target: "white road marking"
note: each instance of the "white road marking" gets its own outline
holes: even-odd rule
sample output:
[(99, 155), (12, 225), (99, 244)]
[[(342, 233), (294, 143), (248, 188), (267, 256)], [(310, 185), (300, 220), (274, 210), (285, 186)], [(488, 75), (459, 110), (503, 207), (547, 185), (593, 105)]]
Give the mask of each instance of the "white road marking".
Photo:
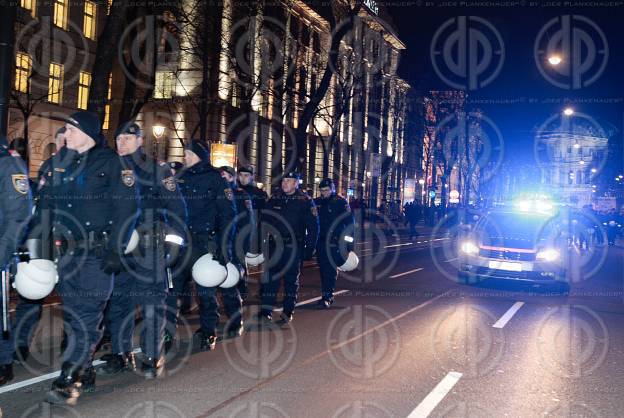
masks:
[(409, 245), (413, 245), (412, 241), (407, 243), (399, 244), (388, 245), (383, 248), (391, 248), (405, 246)]
[(444, 261), (444, 262), (449, 263), (454, 261), (458, 259), (460, 257), (454, 257), (456, 258), (449, 259)]
[[(321, 299), (321, 296), (313, 298), (307, 300), (296, 303), (295, 307), (297, 307), (311, 303), (317, 301)], [(342, 295), (342, 294), (350, 292), (350, 290), (342, 290), (334, 292), (334, 296)], [(280, 312), (283, 311), (283, 308), (276, 308), (272, 311), (276, 312)]]
[(462, 373), (456, 372), (449, 372), (438, 384), (408, 416), (407, 418), (427, 418), (436, 407), (452, 389), (462, 376)]
[(516, 302), (493, 326), (495, 328), (500, 328), (502, 329), (511, 319), (515, 314), (524, 304), (524, 302)]
[[(60, 370), (53, 372), (22, 381), (6, 386), (0, 387), (0, 394), (8, 392), (29, 386), (48, 380), (54, 379), (60, 375), (61, 371)], [(91, 363), (95, 367), (101, 365), (106, 363), (100, 360), (95, 360)], [(141, 348), (137, 348), (132, 351), (136, 354), (141, 352)]]
[(391, 276), (388, 278), (395, 278), (410, 274), (416, 272), (423, 270), (423, 268), (419, 268), (412, 270), (402, 273)]

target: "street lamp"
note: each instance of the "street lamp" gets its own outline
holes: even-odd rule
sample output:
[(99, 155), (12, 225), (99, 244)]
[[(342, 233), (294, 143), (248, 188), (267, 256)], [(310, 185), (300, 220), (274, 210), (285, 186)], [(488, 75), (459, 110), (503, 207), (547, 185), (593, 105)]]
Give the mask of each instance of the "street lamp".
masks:
[(165, 131), (165, 127), (161, 125), (154, 125), (152, 129), (153, 134), (155, 138), (159, 139), (164, 135)]
[(565, 116), (570, 116), (574, 114), (574, 109), (570, 107), (566, 107), (563, 112)]
[(314, 182), (317, 184), (319, 184), (321, 180), (319, 176), (317, 174), (314, 179)]
[(418, 181), (419, 185), (423, 186), (425, 184), (425, 180), (423, 179), (421, 179)]
[(584, 165), (585, 163), (585, 161), (584, 160), (580, 160), (579, 163), (580, 165)]
[(591, 171), (592, 173), (596, 173), (597, 171), (597, 169), (596, 168), (592, 168)]
[(555, 66), (559, 65), (562, 61), (562, 60), (561, 56), (557, 55), (553, 55), (548, 58), (548, 62), (552, 65)]

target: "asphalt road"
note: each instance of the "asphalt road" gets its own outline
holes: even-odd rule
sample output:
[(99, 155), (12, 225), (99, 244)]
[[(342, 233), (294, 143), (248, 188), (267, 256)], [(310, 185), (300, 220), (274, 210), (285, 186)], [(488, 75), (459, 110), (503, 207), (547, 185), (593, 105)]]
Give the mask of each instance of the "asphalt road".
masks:
[[(621, 417), (624, 406), (624, 332), (623, 317), (624, 250), (618, 247), (600, 248), (593, 255), (572, 249), (569, 257), (572, 286), (569, 294), (559, 294), (554, 287), (504, 282), (485, 282), (473, 287), (454, 283), (456, 263), (453, 240), (440, 231), (414, 240), (370, 234), (358, 248), (361, 264), (357, 271), (339, 279), (338, 288), (343, 291), (330, 311), (315, 310), (313, 299), (319, 296), (318, 266), (308, 262), (302, 274), (301, 302), (292, 325), (257, 329), (251, 319), (246, 321), (247, 332), (238, 339), (220, 341), (215, 352), (197, 353), (188, 342), (199, 321), (195, 314), (188, 315), (179, 334), (181, 340), (169, 357), (167, 378), (149, 381), (130, 373), (98, 379), (97, 393), (82, 396), (75, 408), (53, 407), (40, 402), (52, 381), (44, 375), (58, 370), (59, 305), (46, 308), (28, 365), (16, 367), (17, 375), (11, 385), (0, 388), (0, 404), (5, 417), (440, 417), (528, 417), (545, 416), (568, 417)], [(244, 311), (247, 318), (258, 310), (252, 299)]]

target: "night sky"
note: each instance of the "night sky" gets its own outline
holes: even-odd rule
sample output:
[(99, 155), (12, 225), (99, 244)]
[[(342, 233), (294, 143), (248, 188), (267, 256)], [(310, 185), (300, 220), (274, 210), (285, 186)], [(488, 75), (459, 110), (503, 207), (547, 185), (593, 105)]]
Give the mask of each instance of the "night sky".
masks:
[[(469, 90), (469, 101), (474, 100), (484, 112), (501, 130), (508, 155), (530, 162), (533, 156), (531, 151), (533, 130), (549, 117), (563, 108), (566, 102), (570, 102), (576, 111), (589, 115), (605, 128), (616, 132), (615, 141), (621, 141), (624, 124), (624, 81), (623, 32), (624, 2), (614, 2), (612, 7), (565, 7), (556, 3), (552, 7), (521, 5), (510, 7), (462, 7), (426, 6), (427, 2), (387, 2), (393, 25), (397, 28), (400, 37), (408, 47), (401, 57), (399, 73), (418, 92), (425, 92), (432, 89), (452, 89), (439, 77), (430, 59), (430, 48), (436, 33), (448, 19), (459, 16), (478, 16), (490, 22), (503, 40), (505, 56), (500, 70), (489, 85)], [(593, 84), (581, 88), (565, 89), (554, 86), (541, 75), (534, 59), (534, 42), (541, 29), (553, 18), (561, 15), (581, 15), (593, 21), (607, 39), (608, 57), (606, 66)], [(592, 32), (589, 36), (599, 48), (600, 35), (588, 28), (574, 24), (586, 33)], [(595, 60), (598, 64), (587, 70), (586, 74), (599, 73), (599, 63), (603, 55), (598, 54)], [(553, 25), (545, 32), (547, 40), (556, 35), (558, 26)], [(581, 42), (581, 56), (586, 56), (587, 42)], [(450, 26), (451, 33), (456, 26)]]

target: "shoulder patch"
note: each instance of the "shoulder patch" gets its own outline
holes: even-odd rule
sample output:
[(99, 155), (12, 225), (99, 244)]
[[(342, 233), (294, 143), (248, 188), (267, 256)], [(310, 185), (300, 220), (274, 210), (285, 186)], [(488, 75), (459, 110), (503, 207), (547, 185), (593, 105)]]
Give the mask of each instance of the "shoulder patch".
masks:
[(27, 194), (29, 190), (29, 186), (28, 177), (24, 174), (14, 174), (10, 177), (12, 177), (12, 183), (15, 190), (21, 194)]
[(175, 192), (177, 188), (177, 185), (175, 179), (171, 176), (162, 180), (164, 186), (167, 190), (171, 192)]
[(233, 193), (231, 188), (226, 188), (228, 189), (224, 189), (224, 192), (228, 200), (232, 201), (234, 200)]
[(130, 187), (134, 186), (135, 182), (135, 176), (133, 170), (122, 170), (121, 173), (122, 183), (128, 187)]

